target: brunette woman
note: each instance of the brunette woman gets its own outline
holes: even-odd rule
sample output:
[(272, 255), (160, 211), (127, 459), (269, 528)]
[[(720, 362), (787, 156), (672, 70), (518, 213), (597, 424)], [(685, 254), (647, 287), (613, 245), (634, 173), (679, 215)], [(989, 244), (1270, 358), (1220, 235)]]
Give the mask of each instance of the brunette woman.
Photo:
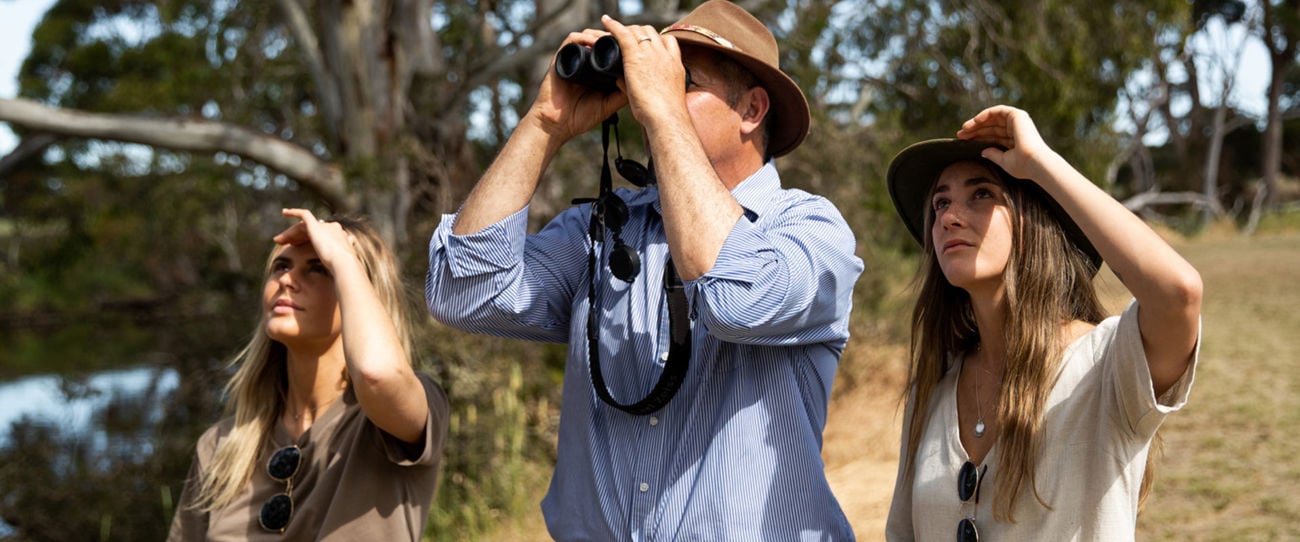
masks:
[[(887, 527), (888, 540), (952, 540), (955, 531), (958, 540), (1133, 540), (1138, 507), (1150, 478), (1146, 466), (1151, 443), (1165, 416), (1183, 406), (1192, 383), (1199, 345), (1202, 286), (1198, 272), (1143, 222), (1083, 176), (1045, 144), (1026, 111), (996, 105), (964, 123), (955, 139), (926, 141), (907, 148), (891, 164), (887, 180), (896, 209), (923, 248), (920, 293), (912, 315), (910, 394), (905, 413), (898, 477)], [(1121, 315), (1107, 318), (1094, 292), (1093, 277), (1104, 259), (1135, 297)]]

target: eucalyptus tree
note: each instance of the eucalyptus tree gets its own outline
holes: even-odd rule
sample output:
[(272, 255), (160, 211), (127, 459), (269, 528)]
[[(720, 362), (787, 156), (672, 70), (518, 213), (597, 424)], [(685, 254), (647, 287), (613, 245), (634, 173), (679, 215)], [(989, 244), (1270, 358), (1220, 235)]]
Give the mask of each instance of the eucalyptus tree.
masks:
[(253, 187), (275, 182), (296, 184), (332, 210), (367, 212), (391, 240), (407, 238), (407, 222), (414, 205), (445, 206), (449, 193), (473, 178), (476, 144), (467, 134), (475, 112), (496, 105), (483, 98), (505, 85), (534, 86), (557, 42), (576, 25), (594, 20), (596, 5), (588, 0), (445, 2), (430, 0), (382, 0), (362, 2), (284, 0), (176, 1), (172, 2), (59, 0), (34, 32), (33, 48), (21, 71), (21, 99), (0, 100), (0, 120), (23, 127), (23, 156), (34, 155), (50, 144), (61, 148), (60, 158), (72, 160), (106, 151), (50, 136), (146, 144), (145, 162), (160, 154), (175, 156), (176, 174), (198, 161), (216, 162), (227, 178)]
[(854, 56), (843, 55), (833, 76), (838, 97), (837, 112), (845, 121), (881, 123), (899, 132), (902, 139), (950, 136), (960, 122), (989, 104), (1006, 103), (1028, 110), (1053, 144), (1096, 179), (1116, 147), (1111, 128), (1119, 91), (1157, 48), (1157, 35), (1187, 19), (1188, 3), (1179, 0), (1098, 2), (1086, 0), (1031, 0), (938, 2), (929, 0), (879, 0), (846, 6), (838, 38)]
[[(1300, 0), (1260, 0), (1263, 16), (1261, 28), (1261, 36), (1268, 51), (1272, 72), (1268, 89), (1268, 101), (1263, 153), (1261, 158), (1264, 196), (1261, 206), (1271, 209), (1277, 205), (1278, 183), (1283, 147), (1283, 123), (1286, 105), (1300, 110), (1298, 104), (1284, 104), (1286, 86), (1296, 67), (1300, 44)], [(1252, 211), (1251, 224), (1257, 223), (1259, 204)]]

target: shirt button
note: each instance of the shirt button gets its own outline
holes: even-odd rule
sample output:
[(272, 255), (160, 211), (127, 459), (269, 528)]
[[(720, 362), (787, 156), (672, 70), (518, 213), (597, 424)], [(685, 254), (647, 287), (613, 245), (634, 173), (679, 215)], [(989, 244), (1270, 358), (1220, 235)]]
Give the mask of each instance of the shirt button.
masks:
[(669, 357), (669, 353), (667, 352), (663, 352), (660, 356), (661, 361), (667, 361)]
[(649, 484), (644, 482), (640, 484), (639, 489), (641, 493), (647, 492), (649, 489)]
[(651, 416), (648, 422), (650, 426), (657, 426), (658, 422), (659, 422), (658, 418), (654, 416)]

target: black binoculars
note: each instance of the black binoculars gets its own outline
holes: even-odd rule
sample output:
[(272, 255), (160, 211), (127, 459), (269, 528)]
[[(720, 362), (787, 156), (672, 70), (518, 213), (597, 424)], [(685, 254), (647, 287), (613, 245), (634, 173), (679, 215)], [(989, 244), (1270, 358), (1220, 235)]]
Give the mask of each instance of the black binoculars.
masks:
[(557, 54), (555, 70), (559, 78), (605, 93), (610, 93), (617, 90), (615, 82), (623, 76), (623, 66), (620, 47), (613, 35), (606, 35), (601, 37), (590, 47), (572, 43), (563, 46)]

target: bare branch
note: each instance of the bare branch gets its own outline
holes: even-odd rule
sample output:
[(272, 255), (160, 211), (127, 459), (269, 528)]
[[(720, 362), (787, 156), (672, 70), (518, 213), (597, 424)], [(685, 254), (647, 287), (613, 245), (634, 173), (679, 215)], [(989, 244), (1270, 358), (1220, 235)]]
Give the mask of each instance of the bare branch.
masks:
[(1172, 192), (1164, 193), (1154, 190), (1132, 196), (1122, 203), (1126, 208), (1135, 213), (1151, 206), (1169, 204), (1191, 204), (1206, 208), (1218, 216), (1225, 216), (1225, 212), (1218, 202), (1198, 192)]
[(341, 170), (296, 144), (239, 126), (221, 122), (174, 117), (158, 118), (119, 114), (101, 114), (50, 107), (27, 99), (0, 99), (0, 121), (21, 125), (34, 130), (65, 136), (101, 139), (141, 144), (170, 149), (197, 152), (226, 152), (256, 161), (290, 177), (306, 188), (319, 194), (331, 208), (337, 211), (353, 211), (358, 203), (346, 193)]
[(24, 137), (16, 148), (7, 155), (0, 159), (0, 178), (5, 177), (22, 162), (35, 155), (42, 152), (52, 144), (59, 140), (59, 136), (49, 133), (39, 133)]
[[(480, 65), (472, 67), (468, 72), (470, 76), (463, 88), (468, 91), (528, 63), (534, 62), (559, 48), (559, 38), (564, 35), (551, 27), (569, 13), (568, 7), (541, 14), (523, 31), (517, 34), (511, 42), (503, 46), (494, 46), (491, 54), (486, 54), (482, 57), (490, 60)], [(520, 46), (523, 36), (530, 36), (533, 41), (527, 46)]]

